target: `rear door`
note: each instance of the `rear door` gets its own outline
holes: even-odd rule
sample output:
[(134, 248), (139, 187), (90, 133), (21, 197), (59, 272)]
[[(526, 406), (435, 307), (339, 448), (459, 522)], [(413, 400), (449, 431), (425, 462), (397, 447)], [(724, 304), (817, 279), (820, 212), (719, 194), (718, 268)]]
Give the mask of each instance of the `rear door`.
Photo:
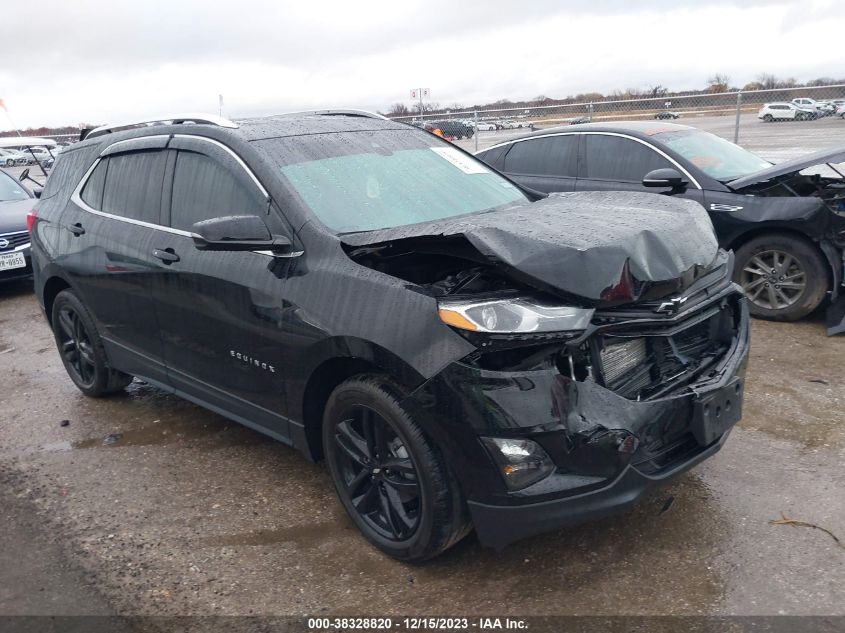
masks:
[(285, 410), (284, 386), (286, 341), (284, 288), (289, 269), (297, 259), (256, 252), (201, 251), (196, 248), (190, 233), (194, 222), (232, 215), (257, 215), (264, 219), (272, 233), (292, 238), (292, 232), (280, 214), (270, 207), (269, 195), (239, 158), (218, 142), (200, 137), (176, 135), (169, 147), (177, 151), (167, 187), (170, 201), (168, 223), (171, 230), (151, 245), (171, 256), (165, 273), (159, 277), (154, 291), (169, 381), (177, 389), (231, 415), (248, 425), (258, 425), (283, 441), (289, 438), (288, 421), (282, 414)]
[(110, 357), (125, 372), (164, 382), (161, 345), (151, 290), (154, 278), (162, 272), (162, 264), (153, 254), (151, 245), (164, 228), (161, 224), (162, 185), (168, 153), (165, 148), (167, 136), (122, 141), (103, 152), (76, 189), (61, 219), (62, 228), (70, 234), (64, 243), (69, 244), (61, 264), (98, 324)]
[(515, 142), (504, 156), (502, 171), (522, 185), (545, 193), (574, 191), (576, 182), (579, 137), (575, 134), (561, 134), (551, 136), (537, 137)]
[(673, 195), (690, 198), (703, 203), (702, 191), (692, 181), (689, 175), (677, 164), (653, 146), (637, 139), (615, 134), (591, 133), (583, 135), (576, 191), (631, 191), (668, 194), (671, 190), (667, 188), (648, 188), (643, 186), (642, 181), (645, 175), (656, 169), (671, 168), (681, 173), (691, 182), (684, 190)]

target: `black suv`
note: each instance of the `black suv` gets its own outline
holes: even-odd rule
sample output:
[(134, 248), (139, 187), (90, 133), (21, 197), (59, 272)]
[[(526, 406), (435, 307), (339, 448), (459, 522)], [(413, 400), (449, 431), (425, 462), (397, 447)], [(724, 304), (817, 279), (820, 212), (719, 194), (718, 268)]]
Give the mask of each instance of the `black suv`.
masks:
[(438, 554), (475, 528), (482, 543), (499, 548), (522, 537), (610, 513), (718, 451), (741, 413), (749, 320), (741, 291), (731, 280), (732, 258), (718, 247), (705, 211), (693, 202), (646, 194), (592, 193), (535, 198), (479, 161), (432, 134), (370, 114), (330, 111), (238, 121), (204, 117), (178, 118), (133, 129), (103, 128), (61, 154), (36, 209), (32, 231), (35, 287), (69, 376), (84, 394), (99, 396), (120, 390), (135, 376), (300, 449), (312, 459), (325, 459), (342, 503), (365, 537), (393, 557), (418, 561)]
[(778, 320), (796, 320), (810, 314), (829, 294), (828, 333), (845, 332), (845, 177), (836, 165), (845, 159), (843, 146), (774, 165), (722, 138), (692, 127), (663, 122), (609, 122), (546, 130), (482, 150), (478, 157), (523, 185), (545, 192), (611, 190), (654, 192), (695, 200), (708, 209), (721, 245), (736, 252), (737, 264), (733, 278), (745, 288), (752, 316)]

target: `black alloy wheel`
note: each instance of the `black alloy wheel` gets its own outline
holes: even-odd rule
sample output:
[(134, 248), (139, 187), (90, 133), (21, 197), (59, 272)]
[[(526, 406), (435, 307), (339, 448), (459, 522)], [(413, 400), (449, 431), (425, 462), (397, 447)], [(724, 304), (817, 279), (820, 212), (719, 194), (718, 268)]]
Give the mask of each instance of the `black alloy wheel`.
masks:
[(405, 540), (413, 534), (419, 525), (421, 506), (420, 488), (416, 467), (401, 439), (388, 422), (375, 411), (365, 406), (357, 405), (347, 410), (335, 430), (336, 463), (353, 505), (363, 520), (375, 531), (385, 538), (396, 541)]
[(93, 347), (90, 337), (80, 316), (72, 306), (64, 305), (57, 312), (58, 319), (56, 336), (59, 344), (59, 350), (67, 369), (75, 383), (82, 387), (92, 387), (96, 378), (96, 368)]
[(365, 538), (388, 555), (404, 561), (417, 562), (436, 556), (462, 539), (471, 529), (468, 511), (460, 487), (441, 450), (403, 406), (403, 390), (386, 375), (366, 374), (349, 378), (336, 387), (329, 397), (323, 414), (322, 443), (325, 460), (339, 498), (347, 513)]
[(88, 310), (72, 290), (67, 289), (60, 292), (53, 301), (51, 313), (51, 324), (59, 353), (68, 375), (80, 391), (89, 396), (98, 397), (121, 391), (133, 380), (132, 376), (115, 369), (111, 366), (95, 324)]

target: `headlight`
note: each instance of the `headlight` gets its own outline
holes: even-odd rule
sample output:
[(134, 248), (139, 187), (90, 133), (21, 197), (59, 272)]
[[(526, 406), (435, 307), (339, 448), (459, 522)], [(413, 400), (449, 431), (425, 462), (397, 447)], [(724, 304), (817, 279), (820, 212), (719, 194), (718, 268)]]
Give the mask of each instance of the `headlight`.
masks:
[(545, 478), (555, 470), (555, 466), (545, 451), (534, 441), (527, 439), (510, 439), (481, 437), (482, 441), (498, 467), (509, 491), (524, 488)]
[(590, 322), (595, 310), (567, 306), (551, 305), (527, 298), (516, 298), (509, 299), (466, 302), (443, 301), (439, 305), (439, 316), (442, 321), (456, 328), (472, 331), (492, 333), (534, 333), (585, 330)]

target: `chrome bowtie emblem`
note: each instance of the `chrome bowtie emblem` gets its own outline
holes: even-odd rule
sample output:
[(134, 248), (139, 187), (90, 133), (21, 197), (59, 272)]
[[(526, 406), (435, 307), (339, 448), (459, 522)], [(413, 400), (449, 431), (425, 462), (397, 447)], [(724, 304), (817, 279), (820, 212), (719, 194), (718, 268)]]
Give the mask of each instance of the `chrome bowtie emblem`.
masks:
[(9, 246), (10, 242), (6, 239), (4, 238), (0, 238), (0, 249), (3, 249)]
[(658, 313), (666, 313), (671, 314), (677, 312), (681, 306), (688, 300), (688, 297), (676, 297), (662, 303), (654, 311)]

